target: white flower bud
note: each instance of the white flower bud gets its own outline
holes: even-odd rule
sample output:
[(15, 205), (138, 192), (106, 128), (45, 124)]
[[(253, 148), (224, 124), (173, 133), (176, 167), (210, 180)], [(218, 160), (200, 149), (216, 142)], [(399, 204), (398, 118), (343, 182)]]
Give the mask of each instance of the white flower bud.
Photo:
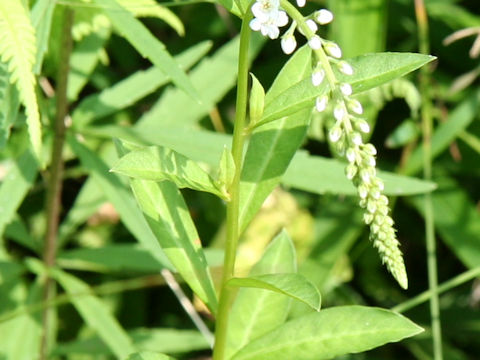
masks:
[(375, 156), (377, 153), (376, 148), (371, 144), (369, 143), (364, 145), (363, 149), (366, 153), (370, 155)]
[(306, 24), (310, 29), (311, 31), (312, 29), (312, 32), (316, 33), (318, 29), (318, 27), (314, 20), (310, 19), (309, 18), (306, 22)]
[(376, 187), (380, 190), (378, 191), (383, 191), (384, 189), (384, 184), (382, 180), (378, 178), (375, 178), (374, 182), (373, 182), (375, 187)]
[(340, 90), (344, 96), (349, 96), (351, 95), (353, 91), (351, 85), (347, 83), (343, 83), (341, 84), (340, 85)]
[(333, 13), (326, 9), (322, 9), (318, 11), (317, 11), (314, 16), (315, 16), (315, 20), (321, 25), (325, 25), (331, 22), (333, 19), (334, 18)]
[(354, 132), (351, 136), (351, 140), (354, 144), (358, 146), (362, 144), (362, 139), (361, 135), (357, 132)]
[(346, 156), (347, 160), (351, 163), (354, 163), (356, 158), (356, 152), (355, 148), (349, 147), (346, 152)]
[(288, 55), (289, 54), (293, 53), (297, 45), (297, 43), (295, 37), (292, 35), (288, 35), (281, 38), (281, 47), (284, 53)]
[(321, 39), (318, 35), (314, 35), (308, 42), (309, 46), (314, 50), (317, 50), (321, 48), (321, 43), (322, 45)]
[(346, 75), (353, 75), (354, 71), (352, 67), (348, 62), (344, 61), (340, 61), (337, 65), (340, 72), (341, 72)]
[(369, 201), (367, 204), (367, 209), (369, 213), (374, 214), (376, 212), (377, 208), (377, 207), (374, 201)]
[(345, 171), (346, 171), (346, 176), (348, 180), (352, 180), (355, 176), (357, 172), (357, 167), (355, 164), (349, 163), (351, 164), (348, 164)]
[(288, 24), (289, 19), (287, 14), (285, 11), (279, 10), (277, 15), (277, 19), (276, 20), (275, 25), (279, 27), (282, 27)]
[(328, 55), (333, 57), (336, 58), (341, 58), (342, 56), (342, 52), (339, 46), (335, 43), (326, 43), (324, 46), (324, 48)]
[(364, 221), (366, 224), (370, 224), (373, 220), (374, 216), (373, 215), (368, 213), (364, 213), (363, 217)]
[(382, 195), (378, 200), (379, 203), (385, 206), (389, 205), (388, 204), (388, 198), (384, 195)]
[(298, 7), (304, 7), (306, 4), (306, 0), (297, 0), (296, 2)]
[(336, 143), (340, 138), (342, 134), (342, 132), (339, 126), (334, 126), (329, 132), (329, 136), (330, 140), (332, 143)]
[(369, 172), (365, 170), (361, 170), (360, 172), (360, 176), (363, 182), (366, 183), (370, 183), (371, 178)]
[(362, 131), (364, 133), (369, 133), (370, 131), (370, 127), (367, 121), (366, 121), (362, 119), (358, 119), (356, 123), (356, 124), (360, 131)]
[(348, 102), (348, 105), (349, 109), (359, 115), (361, 115), (363, 112), (363, 108), (361, 104), (358, 100), (354, 99), (350, 99)]
[(320, 70), (315, 70), (312, 74), (311, 78), (313, 86), (318, 86), (323, 82), (325, 75), (325, 71), (322, 69), (318, 69)]
[(360, 198), (365, 199), (367, 197), (368, 193), (368, 189), (366, 185), (362, 184), (361, 183), (358, 187), (358, 191)]
[(339, 103), (335, 106), (334, 111), (334, 116), (337, 121), (342, 121), (344, 118), (346, 114), (345, 109), (342, 103)]
[(315, 107), (318, 112), (323, 112), (326, 108), (329, 99), (327, 95), (324, 95), (320, 97), (317, 97)]

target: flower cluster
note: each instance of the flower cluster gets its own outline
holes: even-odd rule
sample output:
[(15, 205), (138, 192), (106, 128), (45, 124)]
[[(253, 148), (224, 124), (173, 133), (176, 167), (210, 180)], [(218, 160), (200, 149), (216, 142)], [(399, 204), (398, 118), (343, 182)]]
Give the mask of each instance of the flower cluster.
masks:
[[(323, 112), (327, 109), (327, 104), (332, 103), (333, 113), (335, 123), (329, 131), (329, 138), (338, 154), (347, 158), (346, 176), (356, 187), (360, 198), (359, 205), (365, 210), (364, 217), (364, 222), (370, 226), (370, 238), (377, 249), (383, 262), (402, 287), (407, 288), (408, 282), (403, 259), (393, 225), (393, 220), (389, 215), (388, 198), (382, 194), (384, 187), (382, 180), (376, 176), (376, 148), (371, 144), (363, 142), (362, 134), (370, 133), (370, 127), (367, 121), (360, 117), (363, 112), (363, 107), (359, 101), (351, 97), (353, 93), (352, 86), (347, 82), (339, 82), (333, 71), (333, 67), (345, 75), (350, 76), (354, 74), (354, 69), (348, 62), (341, 60), (342, 54), (341, 48), (335, 43), (324, 39), (317, 35), (318, 25), (325, 25), (333, 21), (333, 14), (326, 9), (322, 9), (305, 18), (294, 8), (288, 4), (284, 3), (289, 15), (296, 20), (292, 24), (282, 37), (281, 44), (283, 51), (287, 54), (293, 53), (297, 45), (294, 33), (298, 25), (301, 34), (305, 36), (312, 51), (315, 59), (311, 77), (312, 84), (316, 87), (321, 85), (327, 78), (329, 91), (316, 99), (315, 104), (316, 111)], [(254, 30), (258, 30), (273, 39), (279, 36), (278, 26), (285, 26), (288, 22), (287, 14), (279, 8), (279, 0), (258, 0), (252, 7), (252, 11), (255, 16), (249, 26)], [(300, 8), (305, 4), (305, 0), (297, 0), (297, 4)]]

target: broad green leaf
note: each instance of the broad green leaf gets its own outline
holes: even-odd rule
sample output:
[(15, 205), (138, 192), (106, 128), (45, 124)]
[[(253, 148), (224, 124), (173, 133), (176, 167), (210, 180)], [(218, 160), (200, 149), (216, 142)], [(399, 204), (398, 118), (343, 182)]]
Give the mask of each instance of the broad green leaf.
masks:
[[(475, 91), (474, 93), (458, 105), (449, 115), (447, 120), (439, 125), (435, 130), (431, 139), (431, 149), (432, 157), (435, 157), (441, 153), (442, 153), (461, 132), (468, 127), (478, 113), (480, 106), (480, 91)], [(423, 153), (421, 145), (410, 156), (404, 171), (407, 174), (414, 174), (421, 170), (423, 165)]]
[(302, 275), (294, 273), (284, 273), (280, 274), (268, 274), (242, 278), (232, 278), (227, 282), (227, 286), (247, 288), (254, 288), (263, 289), (279, 293), (290, 297), (296, 300), (303, 302), (315, 310), (319, 312), (321, 302), (319, 290), (315, 286)]
[(360, 306), (344, 306), (331, 308), (307, 315), (288, 322), (274, 330), (251, 342), (233, 356), (232, 360), (315, 360), (328, 359), (345, 354), (363, 352), (390, 342), (396, 342), (408, 337), (413, 336), (423, 331), (420, 327), (401, 315), (387, 310)]
[(90, 287), (85, 283), (79, 279), (59, 269), (51, 269), (51, 276), (60, 283), (60, 284), (71, 297), (71, 301), (86, 323), (97, 332), (100, 337), (109, 347), (118, 359), (123, 359), (136, 350), (131, 339), (112, 314), (108, 310), (104, 303), (94, 295), (78, 296), (75, 294), (87, 294), (91, 292)]
[[(439, 179), (439, 190), (435, 192), (431, 195), (433, 205), (435, 226), (441, 238), (456, 256), (461, 260), (463, 264), (469, 268), (474, 268), (479, 266), (480, 262), (480, 215), (475, 205), (471, 200), (469, 195), (462, 189), (460, 185), (450, 178)], [(411, 200), (418, 211), (424, 216), (424, 198), (416, 197)]]
[[(238, 292), (237, 296), (233, 304), (228, 324), (227, 335), (226, 358), (230, 358), (236, 351), (247, 344), (254, 339), (281, 325), (287, 318), (290, 301), (289, 297), (268, 291), (263, 291), (252, 288), (241, 288)], [(286, 232), (282, 231), (272, 242), (267, 248), (264, 254), (260, 260), (252, 269), (249, 276), (257, 276), (265, 274), (280, 273), (291, 273), (296, 271), (296, 256), (292, 241)]]
[(228, 199), (228, 194), (222, 192), (215, 182), (197, 163), (182, 155), (172, 150), (165, 147), (155, 147), (154, 146), (132, 151), (120, 158), (111, 171), (131, 177), (135, 179), (148, 180), (159, 182), (167, 180), (172, 182), (179, 188), (188, 188), (211, 193), (224, 199)]
[(154, 37), (148, 29), (130, 13), (127, 11), (114, 0), (92, 0), (95, 4), (102, 8), (105, 13), (118, 31), (121, 34), (137, 49), (141, 55), (147, 58), (156, 66), (171, 77), (173, 83), (183, 90), (196, 100), (200, 99), (198, 92), (194, 87), (188, 77), (166, 50), (164, 44)]
[[(337, 72), (337, 77), (340, 82), (347, 82), (351, 84), (355, 94), (368, 90), (413, 71), (435, 59), (435, 57), (420, 54), (410, 53), (379, 53), (363, 55), (352, 59), (347, 60), (354, 69), (354, 75), (348, 76)], [(321, 95), (325, 94), (329, 89), (327, 82), (323, 82), (321, 86), (315, 87), (312, 85), (310, 77), (305, 74), (302, 80), (298, 81), (295, 85), (291, 86), (276, 97), (266, 102), (263, 116), (258, 125), (266, 123), (294, 113), (302, 109), (307, 108), (312, 109), (316, 98)]]
[(7, 174), (2, 182), (0, 186), (0, 202), (2, 209), (0, 213), (0, 235), (2, 235), (5, 229), (6, 225), (12, 221), (18, 208), (33, 185), (37, 172), (37, 165), (35, 159), (28, 150), (17, 160), (7, 165)]
[(168, 268), (172, 267), (162, 250), (159, 244), (144, 218), (128, 188), (122, 183), (117, 175), (109, 172), (109, 168), (102, 159), (86, 147), (80, 143), (72, 136), (68, 136), (67, 141), (74, 152), (79, 158), (83, 166), (89, 169), (90, 175), (97, 185), (104, 193), (106, 197), (114, 206), (118, 212), (123, 223), (140, 243), (144, 245), (158, 261)]
[[(156, 67), (152, 67), (147, 70), (140, 70), (123, 80), (97, 94), (91, 95), (85, 98), (74, 111), (72, 116), (74, 124), (78, 129), (93, 121), (105, 117), (130, 106), (167, 83), (171, 79)], [(188, 69), (207, 53), (211, 46), (211, 42), (205, 41), (189, 48), (174, 58), (183, 69)], [(79, 58), (83, 53), (78, 53)], [(76, 72), (72, 72), (72, 78)]]
[[(217, 306), (217, 299), (213, 283), (196, 229), (182, 195), (174, 183), (167, 181), (158, 183), (146, 180), (131, 179), (130, 184), (137, 201), (147, 222), (168, 258), (192, 289), (215, 314)], [(117, 141), (117, 147), (121, 156), (128, 152)]]
[[(187, 330), (156, 328), (151, 329), (141, 328), (133, 330), (128, 333), (137, 349), (154, 351), (164, 353), (175, 353), (175, 354), (208, 349), (209, 347), (208, 343), (198, 331), (192, 330)], [(96, 336), (78, 340), (68, 343), (59, 344), (52, 352), (53, 355), (81, 354), (102, 355), (107, 355), (112, 353), (106, 345)]]
[[(335, 194), (356, 195), (357, 191), (345, 175), (345, 163), (335, 159), (324, 158), (319, 156), (311, 156), (301, 151), (296, 154), (283, 179), (283, 184), (314, 193), (323, 194), (328, 193)], [(378, 171), (378, 176), (384, 181), (385, 185), (384, 193), (387, 195), (410, 195), (434, 191), (436, 187), (435, 183), (382, 171)]]
[[(288, 117), (283, 118), (273, 123), (267, 124), (254, 130), (248, 146), (241, 175), (239, 221), (241, 230), (245, 229), (272, 190), (278, 185), (292, 158), (304, 139), (310, 119), (311, 109), (306, 109)], [(266, 102), (270, 98), (270, 94), (280, 93), (307, 74), (310, 70), (311, 64), (311, 52), (308, 47), (304, 47), (292, 56), (282, 69), (266, 95)]]
[(21, 273), (24, 272), (24, 267), (20, 264), (16, 262), (10, 261), (0, 261), (0, 285), (4, 284), (4, 283), (9, 281), (13, 278), (18, 278)]
[(48, 44), (50, 35), (50, 31), (56, 2), (49, 0), (40, 0), (36, 2), (31, 11), (31, 19), (33, 27), (35, 28), (37, 41), (36, 44), (37, 51), (34, 69), (35, 74), (40, 74), (43, 62), (44, 55), (48, 50)]
[(35, 63), (36, 49), (36, 45), (35, 30), (31, 23), (29, 15), (21, 0), (11, 0), (9, 1), (0, 1), (0, 37), (2, 40), (0, 43), (0, 49), (1, 61), (9, 64), (10, 82), (16, 84), (19, 94), (20, 99), (24, 106), (27, 116), (27, 124), (33, 151), (37, 158), (41, 159), (42, 132), (40, 118), (35, 90), (36, 81), (34, 76), (33, 67)]
[(173, 360), (175, 359), (165, 354), (150, 352), (152, 351), (143, 351), (141, 352), (132, 354), (125, 360)]
[[(153, 106), (136, 124), (136, 128), (143, 133), (153, 133), (159, 126), (168, 125), (190, 125), (195, 124), (210, 113), (236, 83), (238, 68), (237, 63), (239, 47), (239, 37), (235, 37), (216, 51), (214, 55), (204, 58), (189, 74), (195, 87), (202, 90), (200, 96), (202, 102), (200, 103), (194, 101), (184, 93), (175, 88), (167, 88), (161, 97)], [(249, 52), (249, 62), (253, 60), (258, 53), (265, 40), (261, 35), (252, 34)]]

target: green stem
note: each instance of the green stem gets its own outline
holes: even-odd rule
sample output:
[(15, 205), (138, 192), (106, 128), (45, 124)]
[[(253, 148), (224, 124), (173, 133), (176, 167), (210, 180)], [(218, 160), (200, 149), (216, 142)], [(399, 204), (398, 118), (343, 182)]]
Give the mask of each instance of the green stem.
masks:
[(252, 18), (251, 12), (247, 11), (242, 22), (240, 40), (236, 106), (236, 113), (234, 127), (232, 146), (232, 154), (236, 167), (234, 179), (230, 187), (229, 191), (231, 199), (227, 204), (226, 215), (227, 229), (225, 255), (222, 282), (219, 301), (219, 306), (216, 320), (215, 339), (215, 343), (213, 355), (213, 360), (223, 360), (225, 356), (228, 320), (231, 302), (233, 297), (233, 290), (226, 285), (227, 281), (234, 276), (236, 254), (239, 235), (240, 180), (243, 158), (243, 150), (246, 137), (245, 132), (248, 95), (248, 56), (250, 37), (251, 32), (249, 27), (249, 23)]
[[(47, 268), (54, 266), (56, 259), (58, 231), (59, 221), (61, 206), (62, 182), (63, 170), (64, 165), (62, 156), (65, 139), (65, 119), (68, 112), (67, 85), (69, 70), (70, 55), (72, 48), (72, 42), (71, 29), (73, 25), (73, 11), (69, 8), (64, 8), (63, 16), (62, 39), (57, 80), (56, 95), (56, 114), (54, 126), (54, 135), (51, 158), (50, 173), (47, 186), (46, 209), (47, 218), (45, 243), (43, 259)], [(40, 354), (39, 358), (42, 360), (47, 358), (48, 348), (48, 341), (50, 330), (50, 319), (52, 315), (49, 308), (45, 308), (43, 315), (43, 331), (40, 348)], [(54, 296), (55, 290), (55, 282), (48, 276), (45, 283), (43, 299), (46, 303)]]
[[(436, 254), (436, 244), (434, 230), (434, 216), (432, 198), (431, 193), (427, 193), (424, 198), (425, 210), (425, 225), (429, 289), (431, 293), (430, 304), (430, 311), (432, 328), (434, 360), (443, 360), (442, 347), (442, 341), (438, 287), (437, 261)], [(431, 140), (433, 123), (432, 116), (432, 107), (430, 91), (431, 82), (430, 73), (430, 68), (426, 66), (421, 69), (420, 89), (422, 96), (421, 119), (422, 119), (423, 141), (424, 154), (423, 158), (424, 176), (425, 180), (431, 180), (432, 176), (432, 161)], [(426, 10), (423, 0), (415, 0), (415, 11), (417, 20), (420, 52), (424, 54), (430, 54), (429, 43), (429, 34)]]
[[(437, 290), (437, 294), (440, 294), (460, 285), (477, 277), (480, 276), (480, 267), (478, 267), (467, 271), (449, 280), (438, 286)], [(431, 290), (428, 290), (402, 303), (395, 306), (390, 310), (401, 313), (405, 312), (419, 305), (428, 300), (432, 297), (433, 293)]]

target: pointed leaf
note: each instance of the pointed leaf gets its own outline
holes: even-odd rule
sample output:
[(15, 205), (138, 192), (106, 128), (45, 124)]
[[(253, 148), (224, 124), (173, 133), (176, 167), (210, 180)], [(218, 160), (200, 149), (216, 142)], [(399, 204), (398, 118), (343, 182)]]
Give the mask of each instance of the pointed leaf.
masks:
[(152, 351), (143, 351), (141, 352), (135, 353), (130, 355), (126, 360), (173, 360), (175, 359), (165, 354), (150, 352)]
[(218, 178), (216, 182), (223, 192), (226, 192), (231, 185), (233, 181), (235, 173), (236, 168), (232, 153), (229, 149), (225, 146), (221, 156), (218, 173)]
[(320, 294), (317, 288), (301, 274), (291, 273), (292, 274), (284, 273), (282, 274), (271, 274), (261, 275), (244, 278), (233, 278), (228, 281), (226, 285), (234, 287), (253, 288), (263, 289), (279, 293), (305, 303), (316, 311), (320, 311)]
[(264, 108), (265, 96), (265, 92), (263, 87), (257, 78), (251, 72), (252, 84), (249, 100), (249, 112), (250, 120), (251, 124), (255, 124), (259, 120), (261, 119), (263, 112)]
[(360, 306), (347, 306), (326, 309), (291, 321), (255, 340), (250, 343), (233, 356), (232, 360), (315, 360), (328, 359), (345, 354), (363, 352), (385, 344), (389, 342), (395, 342), (407, 337), (415, 335), (423, 331), (420, 327), (401, 315), (387, 310)]
[(39, 0), (34, 5), (31, 12), (31, 18), (32, 24), (36, 31), (37, 42), (36, 44), (37, 50), (34, 71), (36, 75), (40, 74), (45, 53), (48, 51), (48, 43), (50, 36), (50, 31), (52, 23), (53, 15), (56, 3), (55, 1), (45, 0)]
[[(236, 351), (247, 344), (254, 339), (281, 325), (286, 320), (291, 298), (269, 291), (261, 291), (251, 288), (241, 288), (238, 292), (237, 296), (233, 304), (228, 324), (227, 337), (226, 358), (230, 358)], [(268, 247), (260, 260), (252, 269), (249, 276), (256, 276), (264, 274), (279, 273), (291, 273), (296, 271), (296, 261), (295, 252), (292, 241), (286, 232), (282, 231), (271, 243)]]
[[(404, 75), (418, 68), (435, 59), (436, 57), (411, 53), (379, 53), (375, 54), (368, 54), (347, 60), (354, 69), (354, 75), (347, 76), (337, 72), (337, 77), (340, 82), (346, 82), (350, 83), (355, 94), (362, 92), (380, 85), (396, 78)], [(315, 99), (320, 96), (326, 93), (329, 89), (327, 82), (323, 82), (320, 86), (314, 87), (309, 76), (307, 76), (272, 99), (266, 102), (263, 117), (259, 122), (258, 126), (294, 113), (305, 108), (313, 108)]]
[(127, 11), (114, 0), (92, 0), (96, 5), (103, 9), (105, 13), (118, 31), (135, 47), (140, 54), (148, 59), (166, 74), (170, 76), (174, 84), (183, 90), (196, 100), (200, 99), (198, 92), (193, 86), (189, 78), (166, 50), (164, 44), (154, 37), (148, 29), (129, 12)]
[(182, 155), (168, 148), (157, 146), (152, 146), (130, 152), (121, 158), (114, 166), (111, 171), (131, 177), (135, 179), (148, 180), (159, 182), (167, 180), (172, 182), (179, 188), (188, 188), (200, 191), (209, 192), (224, 199), (228, 199), (228, 194), (224, 194), (214, 181), (197, 163)]

